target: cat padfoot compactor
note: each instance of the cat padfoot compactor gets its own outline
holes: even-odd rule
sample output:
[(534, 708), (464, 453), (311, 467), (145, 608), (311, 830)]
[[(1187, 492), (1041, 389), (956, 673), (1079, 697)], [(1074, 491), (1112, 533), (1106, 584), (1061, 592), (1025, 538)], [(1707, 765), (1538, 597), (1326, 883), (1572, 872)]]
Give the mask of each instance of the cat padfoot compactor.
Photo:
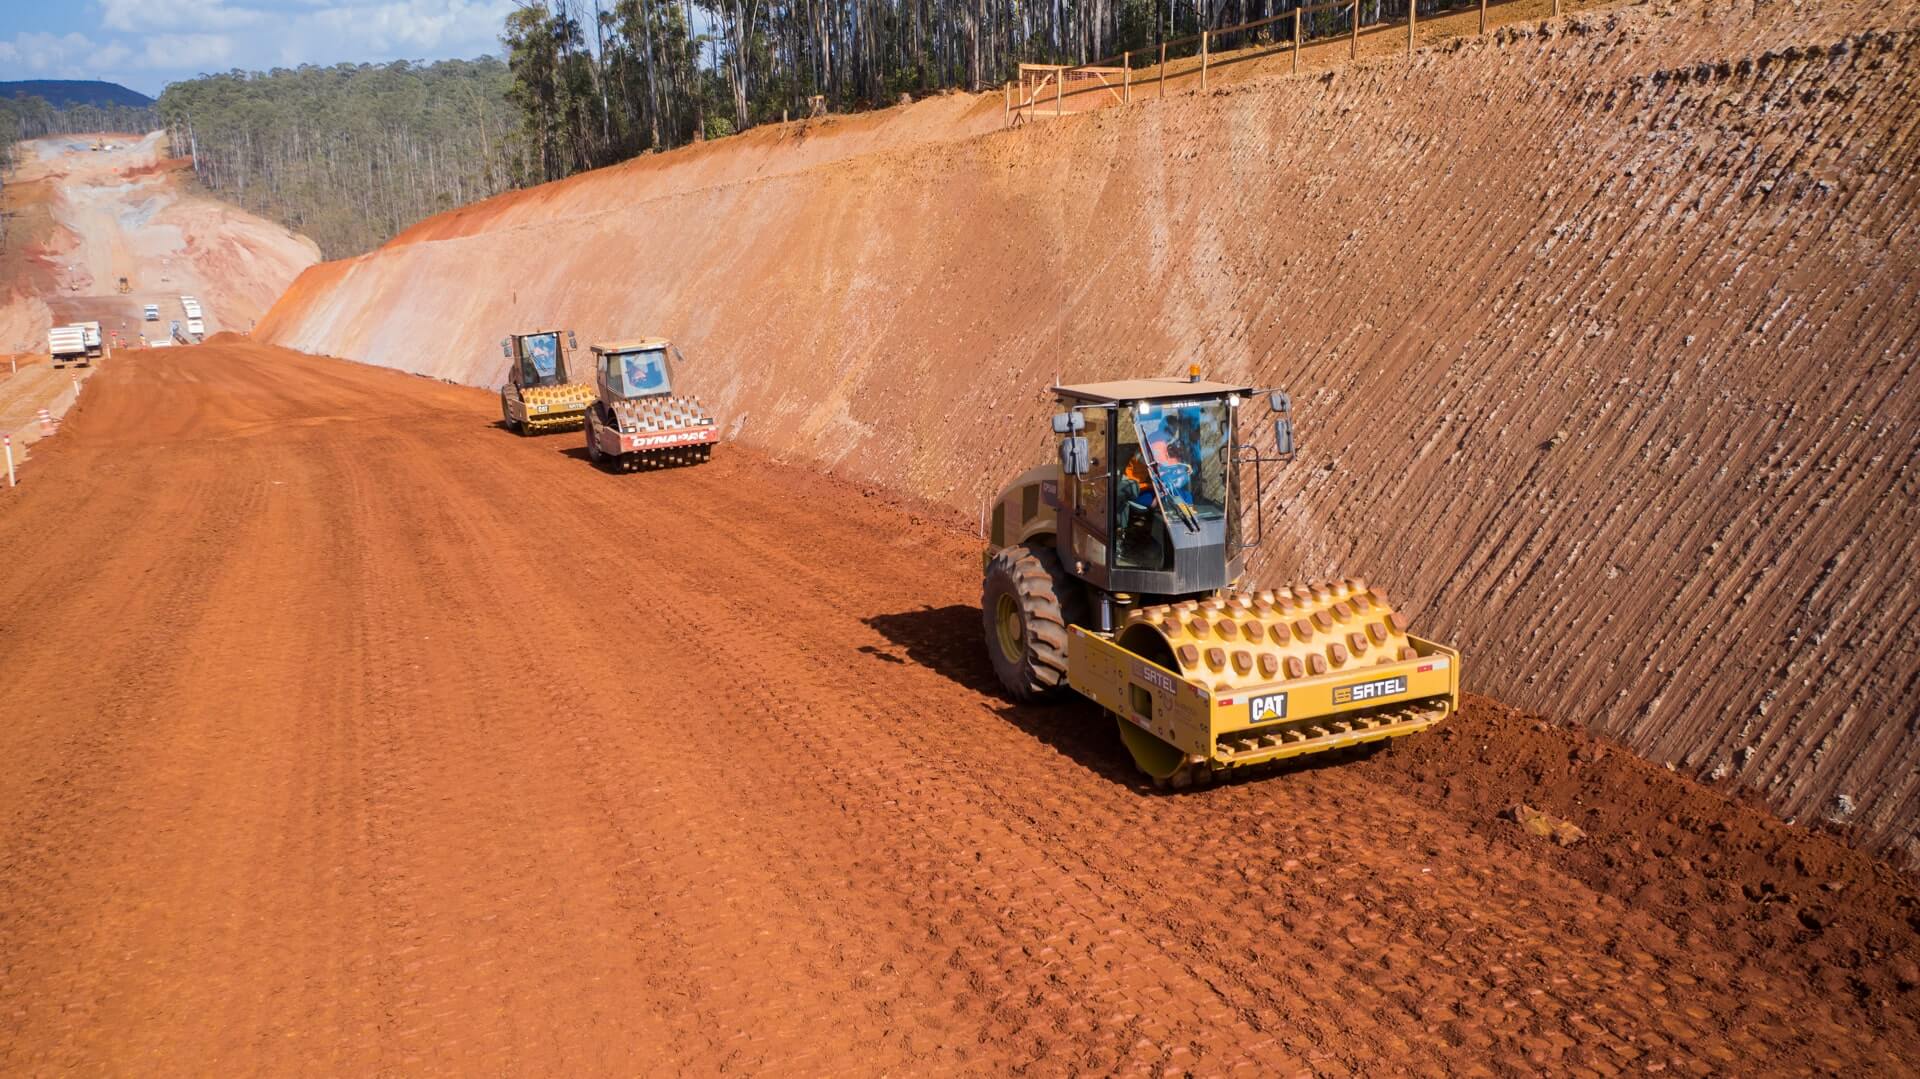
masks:
[(1359, 577), (1270, 589), (1245, 584), (1245, 553), (1260, 544), (1265, 522), (1258, 504), (1263, 468), (1293, 459), (1293, 426), (1286, 394), (1264, 390), (1274, 414), (1275, 453), (1263, 456), (1242, 432), (1253, 388), (1201, 380), (1196, 369), (1187, 378), (1145, 379), (1054, 387), (1064, 411), (1054, 417), (1060, 461), (1031, 470), (1006, 487), (993, 505), (982, 595), (983, 627), (995, 672), (1013, 697), (1030, 702), (1077, 692), (1111, 712), (1136, 764), (1162, 786), (1188, 788), (1255, 765), (1379, 742), (1425, 730), (1458, 710), (1459, 653), (1408, 633), (1408, 619)]
[(572, 331), (565, 332), (566, 346), (561, 345), (562, 331), (540, 331), (509, 336), (501, 342), (503, 355), (509, 360), (508, 377), (500, 392), (503, 423), (511, 430), (524, 435), (580, 425), (594, 397), (592, 387), (570, 381), (566, 352), (576, 344)]
[(673, 391), (674, 367), (686, 361), (678, 349), (662, 338), (643, 339), (595, 346), (595, 400), (585, 416), (586, 447), (591, 460), (600, 467), (624, 471), (635, 471), (702, 463), (709, 460), (718, 434), (713, 417), (705, 411), (697, 398)]

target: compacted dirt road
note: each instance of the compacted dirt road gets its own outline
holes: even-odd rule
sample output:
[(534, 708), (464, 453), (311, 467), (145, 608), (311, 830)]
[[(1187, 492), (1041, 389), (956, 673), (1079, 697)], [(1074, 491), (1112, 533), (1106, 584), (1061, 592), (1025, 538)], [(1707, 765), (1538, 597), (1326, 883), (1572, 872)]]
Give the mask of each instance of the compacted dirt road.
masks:
[[(1920, 1050), (1912, 962), (1919, 912), (1907, 883), (1835, 844), (1484, 701), (1420, 744), (1179, 797), (1142, 788), (1107, 725), (1087, 707), (1010, 708), (993, 693), (977, 630), (977, 544), (884, 499), (725, 447), (701, 469), (609, 476), (589, 467), (573, 434), (521, 440), (497, 428), (487, 393), (231, 341), (119, 355), (94, 382), (25, 487), (0, 498), (0, 1069), (165, 1072), (478, 1072), (1112, 1070), (1285, 1073), (1895, 1073)], [(1581, 817), (1594, 838), (1563, 851), (1495, 817), (1499, 802), (1530, 788), (1560, 813), (1612, 790), (1622, 806)]]

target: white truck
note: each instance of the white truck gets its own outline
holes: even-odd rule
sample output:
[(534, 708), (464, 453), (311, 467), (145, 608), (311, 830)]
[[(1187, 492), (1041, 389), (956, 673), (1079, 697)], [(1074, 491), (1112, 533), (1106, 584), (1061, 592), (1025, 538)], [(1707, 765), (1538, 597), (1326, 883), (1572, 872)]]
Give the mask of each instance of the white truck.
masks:
[(203, 340), (205, 336), (205, 327), (203, 319), (194, 314), (187, 322), (187, 331), (191, 338), (196, 342)]
[(180, 299), (183, 311), (189, 319), (197, 319), (203, 317), (201, 306), (196, 298), (184, 295)]
[(70, 364), (88, 365), (87, 331), (83, 325), (75, 324), (51, 327), (48, 336), (49, 352), (52, 366), (59, 369)]
[(160, 320), (160, 310), (158, 304), (148, 304), (144, 306), (144, 320), (156, 322)]

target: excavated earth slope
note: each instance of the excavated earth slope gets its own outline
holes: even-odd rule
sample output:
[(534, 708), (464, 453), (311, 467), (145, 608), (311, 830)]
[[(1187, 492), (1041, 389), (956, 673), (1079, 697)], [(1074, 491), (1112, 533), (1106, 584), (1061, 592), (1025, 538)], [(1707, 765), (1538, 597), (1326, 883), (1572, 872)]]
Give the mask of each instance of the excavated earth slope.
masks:
[[(614, 476), (591, 468), (571, 437), (516, 438), (493, 425), (486, 393), (230, 339), (193, 348), (124, 351), (103, 367), (27, 484), (0, 497), (0, 687), (0, 1073), (896, 1074), (1617, 1075), (1901, 1074), (1920, 1053), (1920, 894), (1888, 866), (1595, 741), (1473, 697), (1447, 726), (1360, 760), (1327, 760), (1187, 795), (1159, 794), (1135, 772), (1107, 717), (1091, 706), (1009, 707), (979, 643), (974, 541), (843, 483), (735, 446), (699, 468)], [(1589, 838), (1564, 849), (1501, 817), (1521, 799), (1585, 828)]]
[(1916, 253), (1916, 37), (1911, 6), (1649, 6), (1572, 17), (1336, 73), (1266, 81), (960, 139), (996, 119), (998, 99), (946, 99), (918, 125), (912, 110), (861, 129), (844, 147), (796, 128), (653, 160), (510, 196), (426, 222), (377, 253), (309, 270), (261, 325), (273, 342), (476, 384), (499, 380), (498, 337), (534, 323), (576, 327), (583, 338), (670, 334), (696, 359), (684, 380), (717, 409), (731, 438), (968, 516), (1010, 474), (1047, 454), (1045, 384), (1203, 362), (1211, 375), (1284, 385), (1295, 392), (1305, 451), (1271, 490), (1263, 576), (1277, 580), (1363, 572), (1468, 655), (1471, 686), (1619, 737), (1654, 760), (1759, 788), (1789, 818), (1835, 817), (1881, 850), (1920, 854), (1920, 648), (1915, 639), (1920, 430)]

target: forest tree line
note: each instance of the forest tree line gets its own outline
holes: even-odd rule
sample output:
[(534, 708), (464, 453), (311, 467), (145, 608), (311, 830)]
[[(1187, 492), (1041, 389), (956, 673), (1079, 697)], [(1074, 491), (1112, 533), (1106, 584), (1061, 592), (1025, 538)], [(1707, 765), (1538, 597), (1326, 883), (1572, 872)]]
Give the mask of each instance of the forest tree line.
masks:
[[(807, 116), (816, 101), (833, 113), (890, 105), (904, 95), (999, 86), (1024, 62), (1087, 64), (1198, 31), (1285, 13), (1299, 0), (739, 0), (518, 0), (501, 28), (505, 59), (321, 66), (204, 76), (167, 86), (157, 106), (177, 156), (191, 157), (196, 174), (213, 192), (311, 236), (330, 259), (366, 252), (425, 216), (498, 193), (788, 117)], [(1406, 0), (1362, 0), (1375, 12)]]
[[(952, 89), (987, 90), (1015, 77), (1020, 62), (1087, 64), (1198, 32), (1286, 13), (1300, 0), (834, 0), (518, 0), (502, 35), (529, 157), (542, 181), (786, 117), (807, 116), (816, 98), (835, 113), (894, 104), (901, 97)], [(1375, 8), (1397, 0), (1370, 0)]]
[(168, 85), (157, 105), (175, 156), (189, 158), (201, 183), (221, 197), (311, 237), (329, 259), (365, 252), (426, 216), (500, 192), (526, 176), (527, 166), (515, 160), (518, 117), (508, 97), (512, 76), (500, 60), (485, 58), (431, 63), (345, 64), (210, 75)]

